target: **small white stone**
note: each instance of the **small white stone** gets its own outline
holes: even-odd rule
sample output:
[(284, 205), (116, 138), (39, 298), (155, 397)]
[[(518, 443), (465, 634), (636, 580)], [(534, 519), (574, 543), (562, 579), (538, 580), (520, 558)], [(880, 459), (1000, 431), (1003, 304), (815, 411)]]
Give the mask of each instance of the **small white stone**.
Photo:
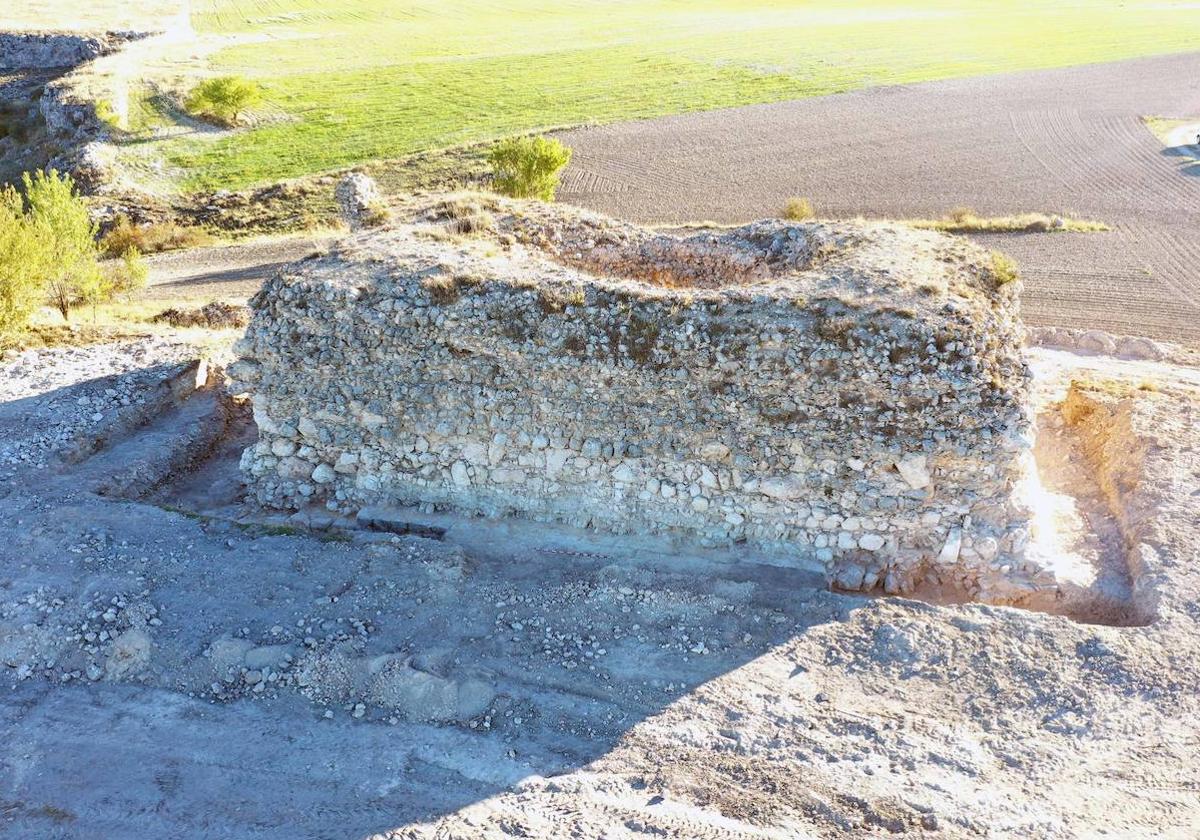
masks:
[(723, 461), (729, 456), (730, 452), (729, 447), (722, 443), (716, 442), (711, 442), (703, 446), (700, 450), (700, 455), (704, 460), (713, 461)]
[(895, 463), (896, 469), (907, 484), (913, 489), (920, 489), (926, 487), (931, 483), (925, 455), (910, 455)]
[(952, 527), (937, 558), (938, 565), (951, 565), (957, 562), (960, 555), (962, 544), (962, 529)]
[(761, 481), (758, 487), (759, 492), (771, 498), (782, 500), (792, 500), (800, 498), (804, 495), (804, 487), (803, 482), (793, 476), (786, 478), (768, 478)]
[(859, 538), (858, 543), (859, 547), (867, 551), (877, 551), (883, 547), (885, 543), (884, 539), (880, 534), (865, 534)]
[(630, 483), (635, 480), (636, 474), (628, 463), (622, 463), (615, 468), (612, 473), (612, 478), (616, 481), (622, 483)]

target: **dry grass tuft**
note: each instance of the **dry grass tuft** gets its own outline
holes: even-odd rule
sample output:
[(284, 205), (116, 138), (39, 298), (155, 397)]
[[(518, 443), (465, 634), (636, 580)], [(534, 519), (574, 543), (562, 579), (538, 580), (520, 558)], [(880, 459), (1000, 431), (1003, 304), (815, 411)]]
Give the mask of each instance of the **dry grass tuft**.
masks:
[(990, 255), (990, 265), (992, 276), (998, 287), (1005, 285), (1020, 279), (1016, 263), (1008, 256), (998, 251), (993, 250)]
[(150, 319), (152, 323), (161, 324), (165, 323), (177, 328), (200, 327), (215, 329), (243, 328), (249, 323), (249, 311), (247, 307), (230, 304), (219, 301), (214, 301), (196, 309), (187, 309), (169, 308), (159, 313)]
[(937, 220), (918, 219), (905, 222), (912, 227), (954, 233), (989, 232), (1096, 232), (1110, 230), (1109, 226), (1101, 222), (1071, 218), (1057, 214), (1031, 213), (997, 217), (981, 217), (972, 208), (956, 207), (950, 213)]
[(790, 221), (805, 221), (813, 219), (815, 215), (814, 209), (811, 203), (807, 198), (797, 197), (793, 197), (788, 200), (783, 211), (783, 218)]
[(429, 294), (433, 302), (438, 305), (447, 305), (456, 302), (459, 298), (459, 288), (453, 277), (446, 275), (438, 275), (421, 280), (421, 285)]
[(136, 225), (124, 214), (118, 216), (113, 227), (100, 241), (100, 248), (106, 256), (121, 257), (132, 248), (136, 248), (142, 255), (209, 245), (216, 243), (216, 238), (202, 228), (180, 225), (171, 221)]

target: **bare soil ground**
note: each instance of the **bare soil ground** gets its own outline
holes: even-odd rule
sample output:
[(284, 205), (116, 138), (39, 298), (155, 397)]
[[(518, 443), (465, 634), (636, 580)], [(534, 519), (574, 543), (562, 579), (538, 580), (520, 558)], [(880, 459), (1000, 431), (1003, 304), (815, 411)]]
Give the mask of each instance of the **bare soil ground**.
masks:
[(176, 299), (189, 302), (236, 298), (244, 299), (254, 294), (264, 281), (290, 263), (304, 258), (325, 247), (334, 234), (318, 234), (267, 238), (236, 244), (165, 253), (146, 258), (149, 274), (149, 287), (142, 292), (142, 296), (157, 299)]
[[(1034, 351), (1046, 445), (1072, 467), (1051, 490), (1064, 498), (1064, 551), (1074, 552), (1082, 586), (1153, 608), (1137, 627), (1087, 623), (1104, 617), (1063, 607), (1067, 614), (833, 594), (808, 573), (705, 555), (655, 556), (599, 540), (586, 544), (519, 538), (521, 529), (475, 520), (473, 541), (362, 531), (313, 531), (245, 507), (233, 468), (246, 420), (186, 360), (190, 347), (149, 340), (103, 346), (30, 351), (0, 364), (0, 837), (832, 837), (890, 835), (957, 837), (1194, 837), (1200, 827), (1200, 681), (1196, 498), (1200, 477), (1200, 374), (1193, 368)], [(1090, 396), (1066, 414), (1057, 407), (1073, 378), (1092, 381)], [(1103, 581), (1124, 562), (1124, 590)]]
[(1081, 67), (867, 90), (835, 96), (568, 131), (559, 136), (576, 151), (559, 199), (646, 223), (735, 222), (779, 214), (789, 196), (809, 197), (821, 217), (937, 218), (955, 206), (969, 206), (990, 217), (1032, 211), (1061, 212), (1108, 223), (1112, 231), (1082, 235), (1040, 234), (978, 236), (979, 241), (1014, 255), (1026, 276), (1025, 313), (1029, 321), (1200, 343), (1200, 170), (1161, 143), (1141, 121), (1147, 115), (1184, 118), (1200, 116), (1200, 53)]

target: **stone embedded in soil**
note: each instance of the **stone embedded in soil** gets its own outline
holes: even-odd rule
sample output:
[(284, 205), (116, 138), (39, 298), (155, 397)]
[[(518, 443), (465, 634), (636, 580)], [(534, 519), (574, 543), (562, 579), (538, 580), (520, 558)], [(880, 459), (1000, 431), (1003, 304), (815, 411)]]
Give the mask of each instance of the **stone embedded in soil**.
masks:
[[(987, 253), (958, 239), (881, 224), (760, 222), (732, 230), (672, 236), (574, 210), (484, 198), (434, 199), (412, 222), (351, 237), (332, 253), (283, 271), (252, 300), (254, 315), (232, 373), (252, 395), (261, 438), (242, 462), (258, 501), (285, 510), (318, 503), (345, 515), (375, 504), (418, 504), (492, 516), (511, 515), (620, 533), (667, 533), (706, 545), (746, 543), (766, 552), (817, 559), (839, 583), (905, 592), (927, 577), (996, 599), (1005, 598), (988, 564), (1009, 565), (1011, 586), (1020, 591), (1029, 515), (1012, 491), (1030, 466), (1029, 372), (1022, 357), (1016, 283), (998, 284)], [(487, 212), (490, 223), (470, 236), (454, 235), (458, 215)]]

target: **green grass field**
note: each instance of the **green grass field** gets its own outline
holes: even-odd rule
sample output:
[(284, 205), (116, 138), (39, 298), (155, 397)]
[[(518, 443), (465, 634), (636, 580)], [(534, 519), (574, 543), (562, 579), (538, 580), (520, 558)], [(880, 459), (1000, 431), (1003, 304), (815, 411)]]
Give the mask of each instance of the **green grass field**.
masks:
[(252, 129), (214, 139), (181, 137), (162, 144), (185, 189), (237, 188), (420, 151), (491, 139), (515, 132), (591, 122), (604, 122), (827, 94), (869, 86), (1113, 60), (1200, 48), (1200, 13), (1191, 2), (1090, 0), (1023, 2), (1015, 0), (855, 0), (838, 4), (792, 0), (477, 0), (193, 0), (191, 21), (200, 35), (228, 36), (230, 45), (212, 55), (213, 71), (253, 76), (266, 88), (268, 120)]

